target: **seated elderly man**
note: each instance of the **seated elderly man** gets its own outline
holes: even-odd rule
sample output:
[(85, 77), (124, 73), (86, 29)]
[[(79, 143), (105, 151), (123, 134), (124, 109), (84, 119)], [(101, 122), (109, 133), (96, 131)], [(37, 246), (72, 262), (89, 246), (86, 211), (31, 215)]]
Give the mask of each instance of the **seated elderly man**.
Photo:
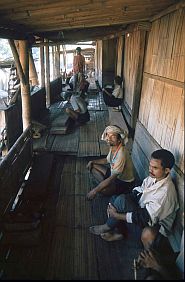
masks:
[(116, 194), (118, 195), (122, 193), (129, 193), (134, 186), (134, 177), (132, 160), (130, 154), (125, 146), (128, 141), (127, 133), (119, 127), (115, 125), (106, 127), (102, 135), (102, 140), (106, 141), (110, 148), (109, 152), (106, 158), (93, 160), (88, 163), (87, 167), (99, 183), (98, 185), (87, 194), (87, 198), (90, 200), (94, 198), (97, 193), (101, 192), (102, 194), (110, 196)]
[(112, 197), (111, 203), (108, 204), (107, 212), (109, 216), (105, 224), (90, 227), (90, 232), (97, 235), (100, 235), (104, 240), (111, 241), (123, 239), (123, 235), (116, 228), (119, 226), (120, 222), (125, 222), (128, 224), (135, 224), (139, 227), (141, 232), (144, 227), (151, 225), (151, 226), (159, 224), (160, 228), (159, 231), (163, 236), (168, 236), (171, 230), (177, 211), (179, 207), (176, 190), (173, 182), (171, 178), (170, 171), (175, 162), (173, 154), (167, 150), (163, 149), (152, 152), (149, 168), (149, 176), (143, 180), (142, 185), (134, 188), (130, 194), (125, 195), (123, 194), (116, 197)]

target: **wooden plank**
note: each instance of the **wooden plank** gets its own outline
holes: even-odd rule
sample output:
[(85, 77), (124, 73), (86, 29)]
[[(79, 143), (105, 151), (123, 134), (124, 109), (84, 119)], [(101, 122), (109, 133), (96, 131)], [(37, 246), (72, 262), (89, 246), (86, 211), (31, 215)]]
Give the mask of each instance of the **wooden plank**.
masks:
[(54, 128), (53, 126), (50, 130), (50, 134), (53, 135), (63, 135), (67, 133), (68, 126), (67, 128), (67, 126), (55, 126)]
[(64, 172), (68, 173), (76, 171), (76, 157), (72, 156), (67, 156), (67, 159), (65, 159), (64, 167), (63, 168), (62, 173), (66, 173)]
[(83, 197), (85, 197), (88, 191), (89, 187), (89, 177), (87, 169), (86, 168), (85, 173), (76, 173), (75, 176), (75, 195), (85, 196)]
[(79, 142), (78, 157), (93, 156), (100, 156), (99, 143), (97, 142), (80, 142), (82, 141)]
[(33, 140), (33, 150), (36, 151), (51, 151), (52, 145), (54, 141), (55, 137), (54, 135), (50, 135), (48, 131), (45, 131), (41, 137), (42, 138), (34, 139)]
[(57, 227), (64, 227), (75, 228), (75, 211), (74, 207), (75, 203), (75, 196), (73, 195), (63, 195), (58, 201), (56, 207), (56, 214), (55, 223)]
[(174, 11), (184, 7), (185, 5), (184, 0), (181, 0), (181, 1), (175, 4), (170, 6), (166, 9), (158, 13), (157, 15), (153, 16), (151, 20), (150, 20), (151, 22), (156, 20), (170, 13), (174, 12)]
[(184, 83), (182, 82), (170, 79), (156, 75), (155, 75), (148, 73), (144, 72), (144, 77), (154, 79), (159, 81), (164, 82), (168, 84), (173, 85), (180, 88), (184, 88)]
[(89, 120), (91, 121), (85, 124), (85, 125), (80, 127), (80, 141), (83, 142), (96, 142), (98, 138), (97, 133), (96, 120)]
[(75, 236), (74, 229), (73, 229), (69, 227), (56, 227), (53, 233), (53, 237), (51, 251), (49, 259), (47, 272), (46, 275), (46, 279), (51, 280), (69, 280), (73, 279), (74, 268), (74, 261), (75, 257), (74, 256)]
[(100, 142), (102, 134), (104, 130), (109, 124), (109, 118), (108, 111), (99, 111), (101, 112), (96, 112), (96, 121), (97, 129), (98, 139)]
[(123, 116), (121, 112), (117, 112), (113, 111), (113, 108), (109, 107), (108, 106), (109, 118), (110, 125), (116, 125), (123, 129), (128, 133), (129, 133), (129, 131)]
[(74, 278), (72, 279), (79, 280), (87, 280), (85, 279), (92, 280), (98, 280), (99, 278), (99, 267), (97, 261), (95, 245), (95, 238), (92, 238), (91, 234), (89, 233), (87, 229), (86, 230), (80, 229), (75, 229), (75, 243), (74, 258), (75, 256), (74, 265)]
[(55, 152), (76, 154), (78, 150), (79, 136), (79, 132), (78, 127), (75, 131), (66, 135), (56, 135), (56, 136), (52, 145), (51, 151)]

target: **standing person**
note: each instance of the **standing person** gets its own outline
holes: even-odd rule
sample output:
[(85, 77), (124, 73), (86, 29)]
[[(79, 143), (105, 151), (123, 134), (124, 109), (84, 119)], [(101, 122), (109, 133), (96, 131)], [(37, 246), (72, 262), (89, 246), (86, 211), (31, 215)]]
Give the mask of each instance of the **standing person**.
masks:
[(163, 149), (152, 152), (149, 167), (149, 176), (143, 180), (142, 185), (134, 188), (130, 194), (125, 195), (123, 194), (113, 198), (107, 209), (107, 212), (109, 216), (105, 224), (90, 227), (90, 232), (97, 235), (101, 235), (101, 238), (107, 241), (111, 241), (123, 239), (123, 235), (118, 231), (116, 229), (119, 224), (123, 222), (130, 224), (135, 224), (140, 228), (140, 232), (145, 226), (160, 224), (159, 232), (163, 235), (167, 237), (171, 231), (174, 220), (176, 216), (176, 213), (179, 207), (176, 190), (173, 182), (171, 178), (170, 171), (175, 162), (174, 156), (170, 151)]
[(76, 121), (77, 126), (78, 125), (82, 125), (89, 121), (90, 119), (90, 115), (88, 110), (86, 101), (81, 97), (79, 96), (75, 96), (71, 93), (68, 91), (65, 96), (64, 98), (71, 103), (72, 108), (66, 108), (66, 112), (73, 121)]
[(81, 53), (81, 48), (79, 47), (76, 48), (76, 53), (78, 53), (74, 56), (73, 63), (73, 76), (74, 74), (73, 87), (74, 92), (76, 95), (77, 90), (77, 86), (79, 79), (79, 78), (83, 73), (84, 75), (85, 69), (85, 59), (83, 55)]
[(99, 182), (99, 184), (87, 194), (87, 198), (90, 200), (94, 198), (96, 194), (100, 192), (105, 195), (111, 195), (124, 193), (128, 193), (134, 186), (134, 177), (132, 160), (130, 155), (128, 151), (125, 146), (128, 141), (127, 133), (119, 127), (115, 125), (106, 127), (102, 135), (102, 140), (106, 141), (110, 148), (109, 152), (106, 158), (94, 160), (90, 161), (87, 165), (87, 168)]
[(123, 101), (123, 95), (122, 80), (120, 76), (116, 76), (114, 80), (114, 88), (113, 92), (112, 90), (108, 88), (104, 88), (102, 89), (103, 93), (103, 98), (106, 105), (112, 107), (117, 107), (121, 105)]

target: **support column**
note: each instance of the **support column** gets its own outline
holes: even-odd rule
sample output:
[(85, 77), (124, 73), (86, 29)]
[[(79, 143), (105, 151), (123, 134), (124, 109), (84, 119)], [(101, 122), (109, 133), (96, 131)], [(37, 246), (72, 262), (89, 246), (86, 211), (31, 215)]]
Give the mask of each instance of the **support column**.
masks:
[(23, 131), (29, 126), (31, 125), (31, 101), (30, 94), (29, 75), (29, 61), (28, 42), (25, 40), (20, 40), (19, 43), (19, 52), (20, 62), (22, 66), (23, 71), (25, 76), (26, 81), (26, 85), (21, 82), (21, 89), (22, 105), (22, 109), (23, 127)]
[(32, 87), (33, 86), (37, 85), (39, 84), (38, 80), (38, 76), (36, 70), (35, 64), (33, 58), (32, 52), (33, 51), (29, 50), (29, 79)]
[(45, 73), (44, 58), (44, 46), (40, 46), (40, 58), (41, 72), (41, 87), (45, 87)]
[[(49, 53), (49, 45), (47, 45), (46, 47), (45, 45), (46, 59), (46, 106), (49, 107), (51, 103), (50, 92), (50, 68)], [(48, 41), (47, 39), (46, 43)]]
[(14, 58), (19, 76), (21, 85), (21, 90), (22, 110), (23, 130), (24, 130), (29, 126), (31, 125), (31, 102), (30, 95), (29, 76), (29, 62), (28, 43), (26, 40), (22, 40), (18, 41), (18, 43), (19, 55), (15, 44), (15, 42), (11, 39), (10, 38), (9, 42)]

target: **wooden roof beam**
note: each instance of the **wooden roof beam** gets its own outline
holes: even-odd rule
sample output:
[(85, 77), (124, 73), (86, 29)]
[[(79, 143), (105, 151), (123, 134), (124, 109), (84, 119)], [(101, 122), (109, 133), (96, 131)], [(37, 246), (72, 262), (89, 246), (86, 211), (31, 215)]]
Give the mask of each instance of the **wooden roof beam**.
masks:
[(185, 6), (185, 1), (183, 0), (182, 0), (176, 4), (170, 6), (166, 9), (162, 11), (150, 19), (151, 23), (152, 22), (168, 14), (177, 10), (181, 8), (184, 8)]

